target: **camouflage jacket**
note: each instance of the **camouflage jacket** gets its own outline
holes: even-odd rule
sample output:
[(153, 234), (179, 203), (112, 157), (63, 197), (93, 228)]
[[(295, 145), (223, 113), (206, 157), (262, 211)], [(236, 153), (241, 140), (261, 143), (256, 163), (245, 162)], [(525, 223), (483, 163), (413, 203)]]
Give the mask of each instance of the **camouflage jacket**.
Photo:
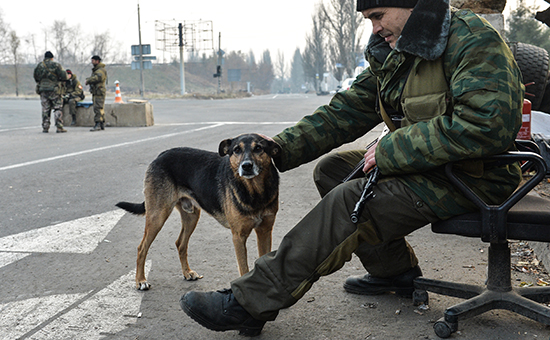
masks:
[(92, 95), (101, 96), (105, 96), (106, 94), (107, 71), (106, 71), (104, 63), (100, 63), (92, 68), (92, 75), (86, 79), (86, 84), (90, 85), (90, 91)]
[[(377, 98), (377, 79), (381, 84), (381, 94), (383, 101), (398, 110), (400, 96), (407, 78), (410, 63), (419, 58), (430, 60), (442, 58), (444, 71), (450, 90), (451, 110), (448, 114), (427, 118), (401, 128), (382, 138), (377, 146), (375, 156), (382, 175), (396, 177), (408, 186), (427, 203), (438, 216), (443, 219), (475, 209), (473, 205), (454, 188), (444, 174), (444, 165), (449, 162), (489, 156), (514, 148), (514, 141), (521, 124), (521, 113), (524, 91), (519, 70), (509, 49), (498, 33), (483, 19), (468, 10), (451, 11), (447, 1), (440, 1), (440, 8), (427, 7), (425, 0), (419, 0), (404, 28), (394, 51), (379, 36), (372, 36), (365, 53), (370, 65), (356, 80), (348, 91), (337, 93), (328, 105), (318, 108), (312, 115), (304, 117), (294, 126), (286, 129), (273, 138), (282, 146), (283, 151), (280, 158), (275, 160), (278, 170), (285, 171), (310, 161), (345, 143), (354, 141), (383, 121), (375, 109)], [(502, 166), (482, 162), (480, 170), (474, 177), (461, 172), (460, 177), (489, 204), (499, 203), (515, 189), (522, 177), (517, 164)]]
[(58, 94), (62, 94), (63, 88), (63, 83), (67, 78), (66, 72), (63, 68), (59, 63), (55, 62), (50, 58), (46, 58), (40, 63), (35, 67), (33, 75), (35, 81), (38, 87), (37, 91), (38, 93), (54, 91)]
[(75, 74), (73, 73), (70, 79), (67, 79), (65, 83), (65, 94), (70, 96), (70, 98), (75, 98), (76, 100), (80, 100), (84, 98), (83, 93), (83, 88), (80, 82)]

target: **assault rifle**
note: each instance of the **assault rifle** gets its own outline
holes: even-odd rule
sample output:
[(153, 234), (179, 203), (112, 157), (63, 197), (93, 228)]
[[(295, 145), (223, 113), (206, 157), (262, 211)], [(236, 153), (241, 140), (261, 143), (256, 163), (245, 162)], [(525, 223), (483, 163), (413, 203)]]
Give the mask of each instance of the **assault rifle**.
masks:
[[(367, 176), (368, 180), (364, 186), (359, 200), (356, 204), (350, 216), (352, 223), (357, 223), (362, 212), (364, 208), (365, 203), (371, 198), (375, 197), (373, 189), (377, 182), (380, 174), (379, 168), (375, 166), (366, 175), (363, 173), (363, 169), (365, 162), (364, 157), (355, 167), (349, 175), (344, 178), (342, 182), (344, 183), (352, 179), (359, 178), (362, 176)], [(390, 132), (389, 128), (385, 126), (380, 136), (366, 146), (367, 151), (373, 146), (384, 136)]]

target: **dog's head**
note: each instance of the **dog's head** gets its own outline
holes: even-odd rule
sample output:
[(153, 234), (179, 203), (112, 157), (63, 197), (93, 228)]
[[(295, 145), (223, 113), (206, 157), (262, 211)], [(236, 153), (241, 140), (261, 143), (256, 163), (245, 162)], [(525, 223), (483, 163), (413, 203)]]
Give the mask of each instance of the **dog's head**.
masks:
[(258, 134), (243, 134), (231, 139), (227, 139), (222, 141), (219, 146), (219, 152), (220, 156), (230, 155), (229, 156), (232, 167), (238, 175), (244, 178), (249, 179), (253, 178), (260, 174), (262, 170), (271, 166), (272, 158), (280, 154), (281, 148), (277, 143)]

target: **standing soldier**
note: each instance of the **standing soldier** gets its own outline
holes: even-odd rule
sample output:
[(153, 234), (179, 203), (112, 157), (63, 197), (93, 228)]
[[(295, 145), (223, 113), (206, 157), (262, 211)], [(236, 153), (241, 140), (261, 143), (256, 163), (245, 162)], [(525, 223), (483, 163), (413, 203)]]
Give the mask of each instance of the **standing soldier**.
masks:
[(63, 96), (63, 104), (68, 104), (70, 113), (72, 118), (71, 125), (72, 126), (76, 125), (76, 104), (85, 98), (82, 86), (76, 75), (72, 73), (71, 69), (67, 69), (66, 72), (68, 78), (65, 83), (65, 93)]
[(106, 94), (106, 88), (107, 74), (104, 63), (101, 63), (101, 58), (95, 54), (91, 59), (93, 67), (91, 77), (87, 78), (85, 84), (90, 86), (90, 91), (92, 95), (95, 126), (89, 131), (95, 131), (104, 130), (104, 124), (105, 120), (104, 115), (104, 106)]
[(48, 133), (50, 125), (50, 116), (53, 108), (55, 124), (57, 128), (57, 133), (63, 133), (68, 131), (63, 128), (62, 95), (64, 82), (67, 78), (67, 74), (63, 68), (59, 63), (53, 61), (54, 55), (49, 51), (47, 51), (44, 56), (44, 60), (35, 67), (34, 72), (34, 78), (37, 84), (36, 91), (40, 96), (42, 108), (42, 125), (44, 133)]

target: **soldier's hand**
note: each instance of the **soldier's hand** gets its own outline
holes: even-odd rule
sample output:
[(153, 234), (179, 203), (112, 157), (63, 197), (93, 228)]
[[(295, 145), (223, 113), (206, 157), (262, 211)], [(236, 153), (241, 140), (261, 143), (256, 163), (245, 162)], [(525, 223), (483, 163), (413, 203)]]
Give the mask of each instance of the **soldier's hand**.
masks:
[(366, 173), (373, 167), (376, 165), (375, 155), (375, 151), (378, 143), (378, 141), (374, 144), (368, 149), (366, 154), (364, 155), (365, 163), (363, 170)]

